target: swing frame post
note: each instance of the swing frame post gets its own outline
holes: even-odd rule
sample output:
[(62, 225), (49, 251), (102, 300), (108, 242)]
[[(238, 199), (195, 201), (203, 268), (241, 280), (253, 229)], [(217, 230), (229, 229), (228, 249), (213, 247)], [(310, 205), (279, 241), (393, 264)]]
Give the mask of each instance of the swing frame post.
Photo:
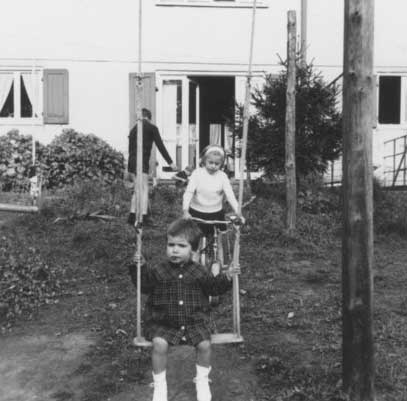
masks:
[(374, 40), (374, 1), (346, 0), (344, 10), (343, 127), (343, 219), (342, 244), (342, 390), (350, 400), (369, 401), (376, 401), (375, 388), (375, 354), (374, 331), (374, 293), (373, 276), (374, 254), (373, 209), (372, 128), (374, 118)]

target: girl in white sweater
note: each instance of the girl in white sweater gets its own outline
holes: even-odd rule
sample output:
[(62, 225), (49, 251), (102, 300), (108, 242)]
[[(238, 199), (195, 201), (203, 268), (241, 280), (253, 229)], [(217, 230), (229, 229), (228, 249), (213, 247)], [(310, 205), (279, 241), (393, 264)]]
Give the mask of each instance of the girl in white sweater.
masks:
[[(221, 169), (225, 161), (225, 153), (222, 147), (215, 145), (210, 145), (202, 151), (201, 162), (201, 167), (197, 168), (191, 175), (183, 197), (183, 210), (184, 218), (196, 217), (205, 220), (225, 220), (225, 213), (223, 207), (223, 199), (225, 197), (235, 213), (238, 214), (238, 204), (227, 175)], [(200, 225), (205, 236), (214, 232), (212, 227), (205, 225)]]

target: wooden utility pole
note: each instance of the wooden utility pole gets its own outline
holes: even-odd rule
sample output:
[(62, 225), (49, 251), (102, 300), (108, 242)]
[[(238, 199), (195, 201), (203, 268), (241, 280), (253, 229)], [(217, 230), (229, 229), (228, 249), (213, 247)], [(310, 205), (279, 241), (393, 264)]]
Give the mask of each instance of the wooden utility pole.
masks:
[(374, 78), (373, 67), (374, 0), (345, 0), (343, 116), (343, 185), (344, 207), (342, 250), (343, 316), (343, 388), (351, 401), (375, 401), (374, 374), (373, 309), (372, 305), (373, 291), (372, 266), (373, 262), (373, 226), (372, 213), (373, 209), (372, 190), (372, 135)]
[(307, 0), (301, 0), (301, 41), (300, 45), (301, 57), (301, 63), (304, 68), (306, 66), (307, 58), (307, 11), (308, 7), (307, 4)]
[(286, 103), (286, 116), (285, 139), (285, 162), (286, 184), (286, 224), (288, 232), (291, 233), (295, 230), (296, 220), (296, 178), (295, 155), (295, 139), (296, 123), (295, 119), (296, 111), (295, 97), (296, 71), (296, 12), (291, 9), (288, 13), (288, 21), (287, 28), (288, 32), (287, 53), (287, 80)]

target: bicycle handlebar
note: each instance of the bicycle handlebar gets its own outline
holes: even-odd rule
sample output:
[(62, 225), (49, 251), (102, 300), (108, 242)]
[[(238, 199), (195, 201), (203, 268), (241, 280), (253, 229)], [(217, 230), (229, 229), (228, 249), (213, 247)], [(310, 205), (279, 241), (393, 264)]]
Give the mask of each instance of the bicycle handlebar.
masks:
[(191, 217), (191, 219), (201, 224), (212, 225), (224, 224), (225, 225), (241, 225), (242, 223), (241, 219), (240, 218), (236, 216), (235, 218), (231, 218), (228, 220), (223, 220), (225, 221), (219, 220), (204, 220), (199, 218), (193, 217)]
[(191, 217), (191, 219), (199, 223), (208, 225), (225, 224), (232, 224), (232, 221), (228, 221), (214, 220), (204, 220), (199, 218), (193, 217)]

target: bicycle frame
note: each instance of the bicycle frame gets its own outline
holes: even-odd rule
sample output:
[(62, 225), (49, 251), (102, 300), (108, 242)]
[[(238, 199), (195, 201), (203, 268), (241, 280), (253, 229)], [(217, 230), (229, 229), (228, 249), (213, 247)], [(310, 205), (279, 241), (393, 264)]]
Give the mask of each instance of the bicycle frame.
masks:
[[(222, 251), (222, 258), (219, 257), (219, 246), (218, 242), (219, 238), (219, 232), (223, 232), (216, 225), (226, 225), (228, 229), (227, 230), (234, 226), (233, 220), (205, 220), (198, 218), (193, 217), (192, 219), (198, 223), (210, 226), (213, 226), (214, 230), (212, 249), (213, 253), (213, 262), (219, 262), (222, 269), (224, 266), (224, 259), (223, 248)], [(207, 266), (207, 259), (208, 253), (207, 249), (208, 243), (207, 244), (208, 238), (205, 236), (203, 236), (202, 241), (202, 248), (207, 251), (201, 253), (200, 259), (203, 266)]]

